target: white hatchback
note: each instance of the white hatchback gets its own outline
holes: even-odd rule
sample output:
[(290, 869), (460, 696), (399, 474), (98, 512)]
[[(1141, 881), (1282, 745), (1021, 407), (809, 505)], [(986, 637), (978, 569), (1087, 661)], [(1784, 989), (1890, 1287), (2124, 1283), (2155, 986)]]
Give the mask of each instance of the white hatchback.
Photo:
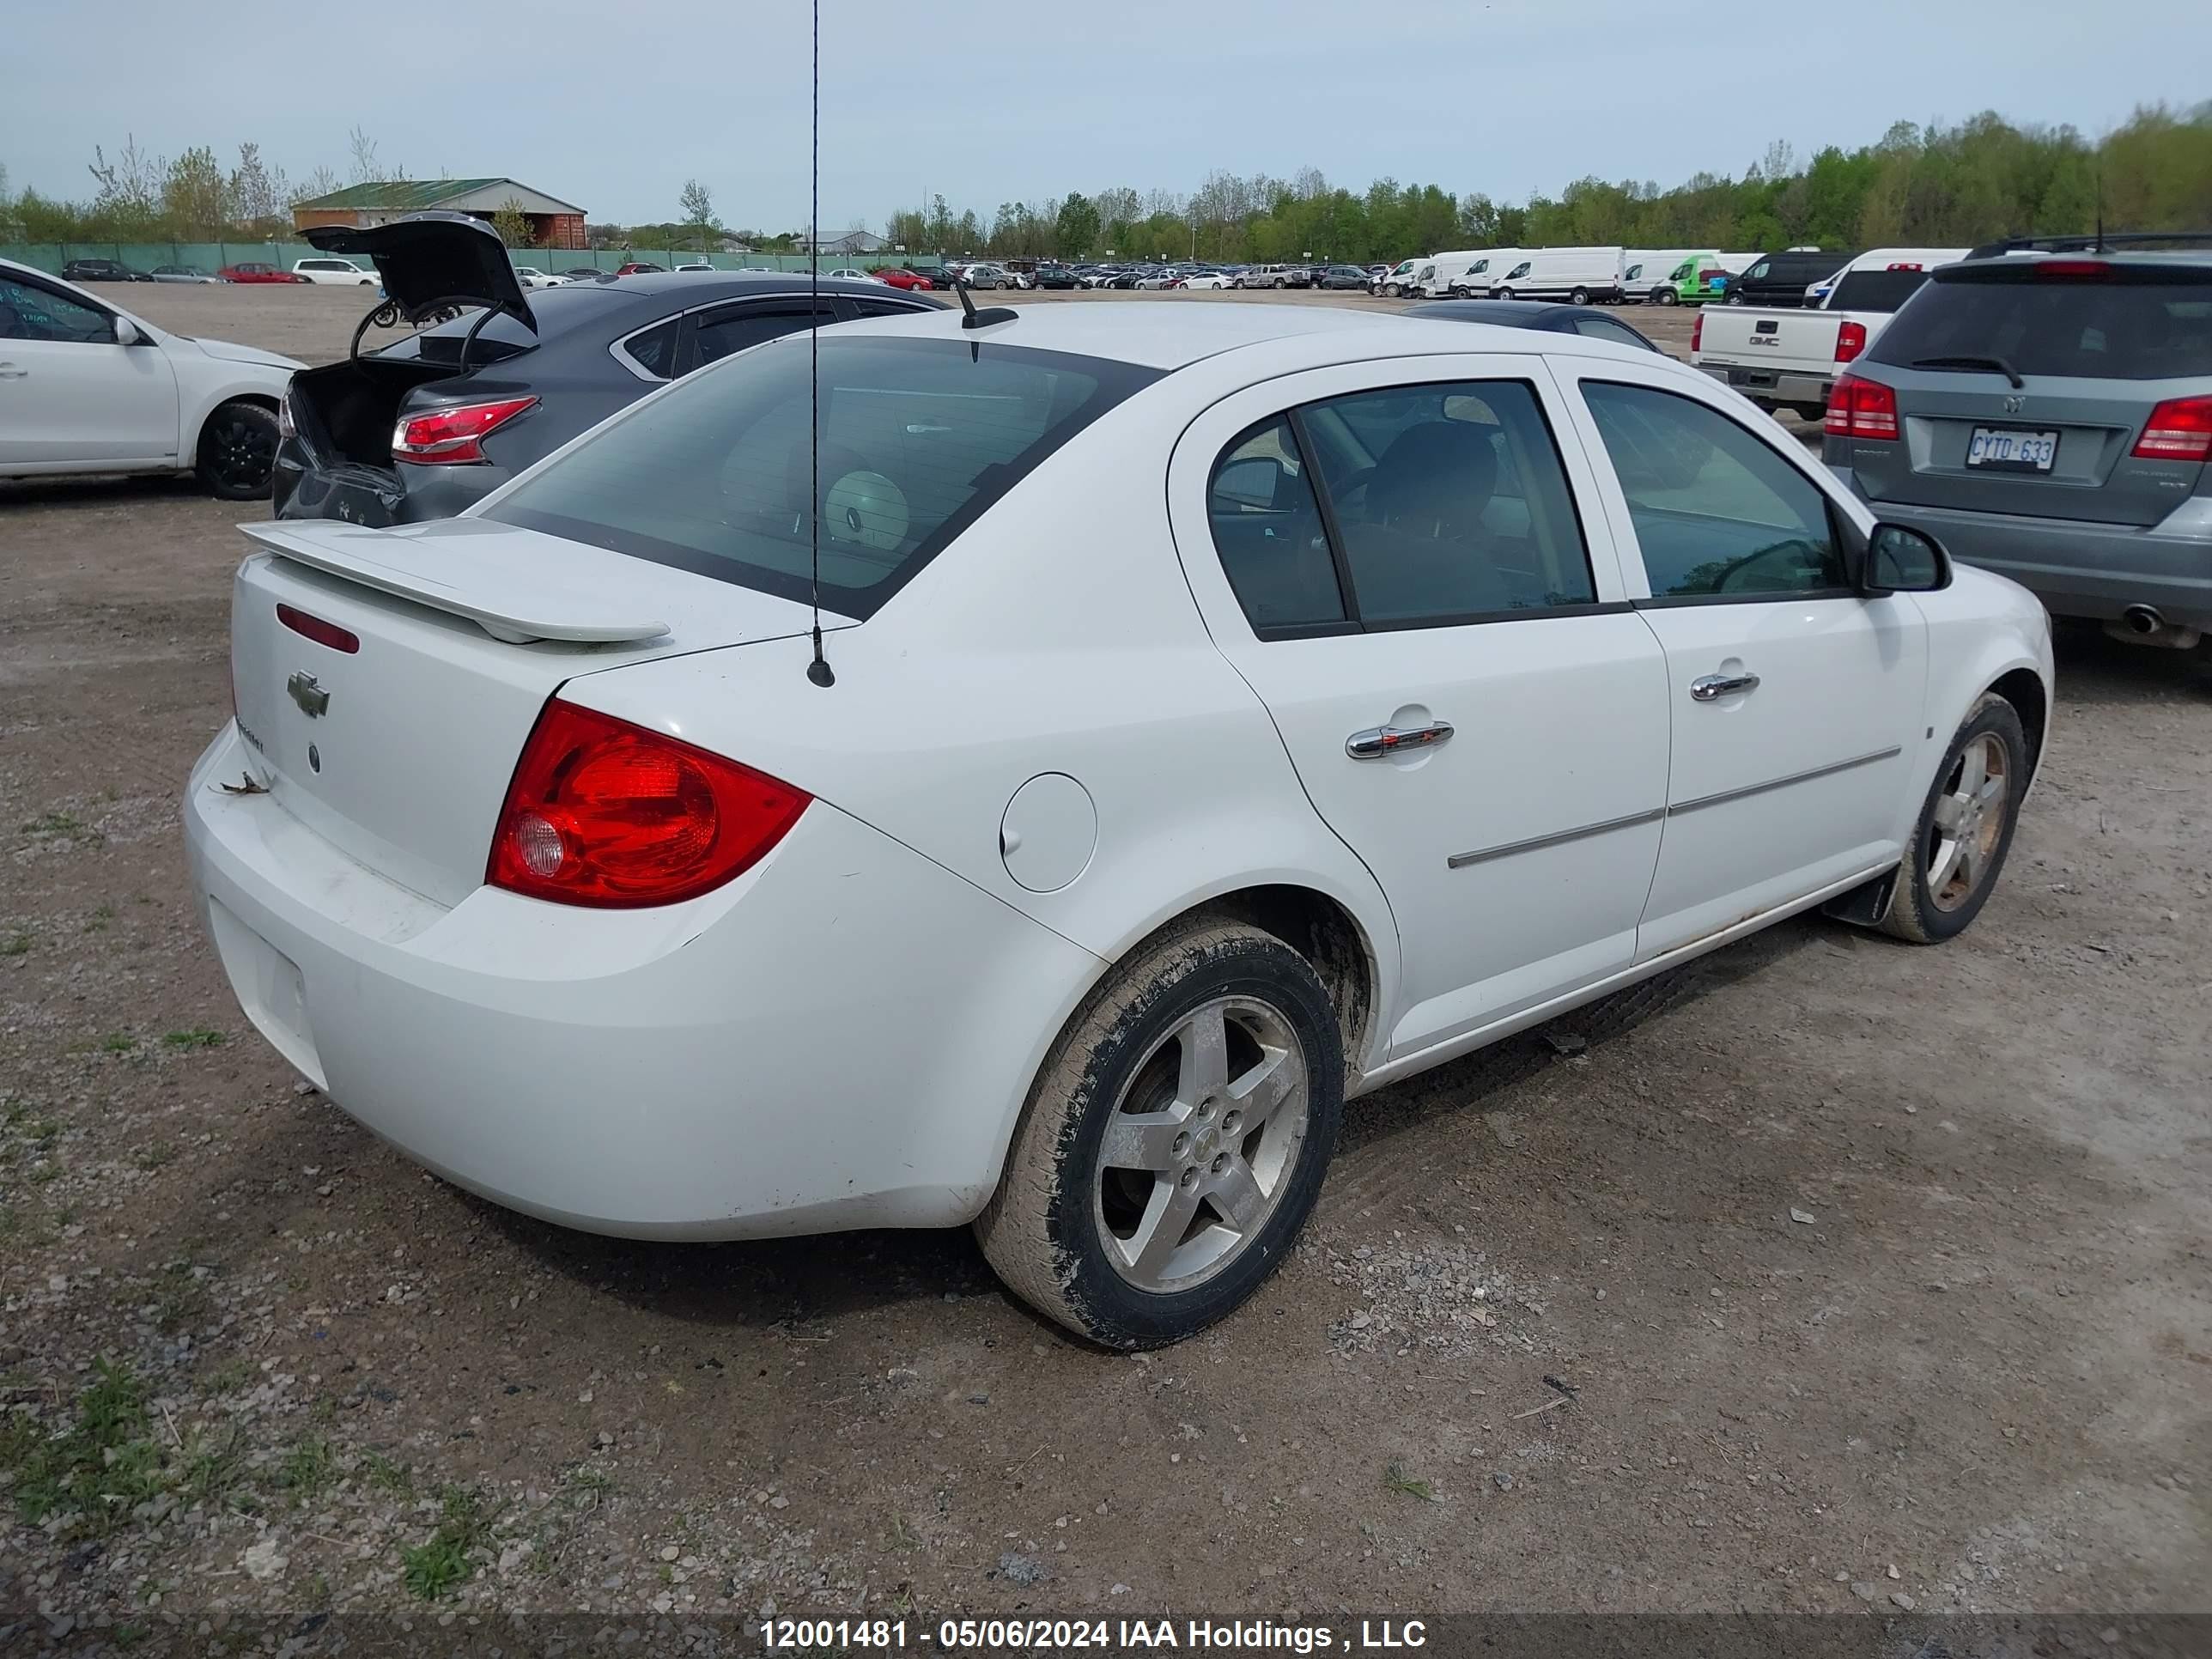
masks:
[(191, 868), (219, 955), (247, 1015), (295, 1067), (374, 1131), (463, 1186), (544, 1218), (618, 1235), (706, 1239), (969, 1222), (1011, 1287), (1070, 1328), (1115, 1346), (1173, 1341), (1231, 1310), (1280, 1262), (1320, 1189), (1345, 1102), (1815, 905), (1919, 942), (1960, 933), (1987, 899), (2044, 744), (2051, 665), (2044, 613), (2029, 595), (1873, 518), (1797, 444), (1735, 394), (1664, 358), (1579, 337), (1313, 307), (1122, 304), (857, 321), (820, 335), (818, 438), (805, 336), (744, 352), (636, 403), (453, 520), (383, 531), (309, 522), (258, 525), (235, 584), (233, 659), (237, 712), (194, 768), (186, 806)]

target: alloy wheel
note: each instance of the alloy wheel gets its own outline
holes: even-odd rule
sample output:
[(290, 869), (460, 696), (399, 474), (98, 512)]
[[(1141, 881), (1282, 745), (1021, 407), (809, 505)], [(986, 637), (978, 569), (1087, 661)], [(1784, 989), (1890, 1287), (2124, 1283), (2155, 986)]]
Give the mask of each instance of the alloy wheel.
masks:
[(2010, 779), (2010, 755), (2006, 744), (1994, 733), (1985, 732), (1972, 739), (1961, 752), (1942, 794), (1936, 801), (1923, 851), (1929, 899), (1940, 910), (1955, 911), (1972, 897), (1989, 875), (2005, 830)]
[(1260, 1233), (1291, 1184), (1310, 1121), (1309, 1078), (1304, 1048), (1280, 1012), (1249, 997), (1227, 996), (1203, 1003), (1158, 1041), (1131, 1075), (1103, 1133), (1093, 1192), (1093, 1220), (1108, 1261), (1122, 1279), (1155, 1294), (1185, 1291), (1221, 1272)]

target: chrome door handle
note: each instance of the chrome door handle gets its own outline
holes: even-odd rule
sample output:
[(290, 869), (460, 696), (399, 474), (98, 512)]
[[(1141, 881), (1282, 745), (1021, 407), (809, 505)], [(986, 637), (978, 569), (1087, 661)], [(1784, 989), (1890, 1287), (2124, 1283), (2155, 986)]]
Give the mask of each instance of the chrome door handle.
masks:
[(1745, 672), (1733, 675), (1713, 674), (1702, 677), (1692, 682), (1689, 690), (1693, 700), (1710, 702), (1729, 696), (1755, 690), (1760, 684), (1760, 677), (1755, 673)]
[(1346, 740), (1346, 753), (1353, 759), (1382, 758), (1402, 751), (1441, 744), (1453, 736), (1455, 728), (1449, 722), (1439, 720), (1421, 726), (1402, 728), (1382, 726), (1357, 732)]

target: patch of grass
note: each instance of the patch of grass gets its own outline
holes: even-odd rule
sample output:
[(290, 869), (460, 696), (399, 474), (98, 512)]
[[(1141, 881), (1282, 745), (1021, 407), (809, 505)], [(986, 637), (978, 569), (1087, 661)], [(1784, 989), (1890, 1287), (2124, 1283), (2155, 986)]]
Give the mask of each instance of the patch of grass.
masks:
[(166, 1046), (179, 1048), (210, 1048), (221, 1046), (227, 1041), (225, 1033), (213, 1029), (197, 1028), (167, 1032), (161, 1040)]
[(441, 1492), (442, 1519), (428, 1540), (417, 1547), (403, 1547), (399, 1552), (405, 1589), (419, 1599), (433, 1601), (469, 1579), (475, 1571), (469, 1553), (482, 1541), (491, 1523), (479, 1495), (469, 1488), (449, 1485)]
[(165, 1142), (155, 1142), (138, 1150), (133, 1156), (133, 1164), (140, 1170), (150, 1173), (167, 1164), (174, 1158), (174, 1149)]
[(311, 1502), (337, 1477), (337, 1462), (327, 1440), (318, 1435), (300, 1439), (288, 1452), (278, 1467), (277, 1481), (295, 1504)]
[(21, 833), (39, 836), (82, 838), (98, 835), (72, 814), (64, 811), (53, 811), (21, 824)]
[(27, 955), (33, 947), (33, 937), (27, 930), (19, 930), (10, 933), (3, 939), (0, 939), (0, 958), (14, 958)]
[(1437, 1501), (1431, 1482), (1409, 1474), (1401, 1460), (1392, 1460), (1383, 1473), (1382, 1484), (1387, 1491), (1428, 1502)]
[(126, 1032), (113, 1032), (106, 1035), (100, 1039), (99, 1048), (101, 1052), (114, 1054), (130, 1053), (137, 1047), (138, 1039), (133, 1035)]
[(363, 1458), (362, 1476), (374, 1489), (396, 1497), (411, 1498), (414, 1491), (411, 1466), (397, 1462), (382, 1453), (370, 1452)]
[(58, 1164), (49, 1162), (33, 1168), (27, 1174), (27, 1178), (33, 1184), (44, 1184), (58, 1178), (62, 1171)]
[(187, 1450), (177, 1485), (178, 1501), (185, 1507), (217, 1504), (239, 1485), (243, 1474), (243, 1440), (236, 1429), (220, 1443), (206, 1437), (198, 1438)]
[(900, 1552), (908, 1552), (918, 1547), (920, 1538), (904, 1516), (901, 1512), (892, 1511), (888, 1537), (891, 1548)]
[(18, 1512), (25, 1522), (36, 1527), (58, 1513), (74, 1515), (73, 1533), (81, 1535), (104, 1535), (126, 1522), (134, 1506), (157, 1495), (165, 1487), (165, 1462), (160, 1444), (154, 1439), (146, 1407), (146, 1386), (126, 1369), (103, 1359), (96, 1364), (96, 1380), (78, 1396), (75, 1424), (61, 1434), (47, 1435), (26, 1414), (14, 1414), (0, 1434), (0, 1466), (9, 1472)]

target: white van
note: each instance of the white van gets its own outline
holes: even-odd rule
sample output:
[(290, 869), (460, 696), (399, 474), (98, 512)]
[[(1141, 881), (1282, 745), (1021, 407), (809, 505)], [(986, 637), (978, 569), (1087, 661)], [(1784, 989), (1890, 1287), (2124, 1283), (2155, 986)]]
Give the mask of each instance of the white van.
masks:
[(1527, 251), (1516, 248), (1500, 248), (1482, 251), (1472, 257), (1467, 265), (1443, 289), (1449, 297), (1483, 297), (1488, 295), (1501, 274), (1520, 263)]
[(1658, 290), (1674, 286), (1669, 276), (1700, 250), (1685, 249), (1626, 249), (1623, 254), (1621, 280), (1625, 303), (1667, 303), (1658, 298)]
[(1384, 283), (1386, 295), (1395, 290), (1407, 297), (1433, 298), (1448, 293), (1470, 264), (1482, 257), (1480, 251), (1447, 251), (1427, 255), (1408, 263), (1413, 268), (1403, 275), (1394, 271)]
[(1393, 298), (1401, 297), (1405, 291), (1405, 286), (1424, 261), (1417, 258), (1405, 260), (1389, 270), (1376, 276), (1370, 284), (1370, 292)]
[(1529, 252), (1490, 284), (1491, 297), (1569, 301), (1576, 304), (1619, 301), (1622, 291), (1621, 272), (1625, 249), (1618, 246), (1552, 248)]

